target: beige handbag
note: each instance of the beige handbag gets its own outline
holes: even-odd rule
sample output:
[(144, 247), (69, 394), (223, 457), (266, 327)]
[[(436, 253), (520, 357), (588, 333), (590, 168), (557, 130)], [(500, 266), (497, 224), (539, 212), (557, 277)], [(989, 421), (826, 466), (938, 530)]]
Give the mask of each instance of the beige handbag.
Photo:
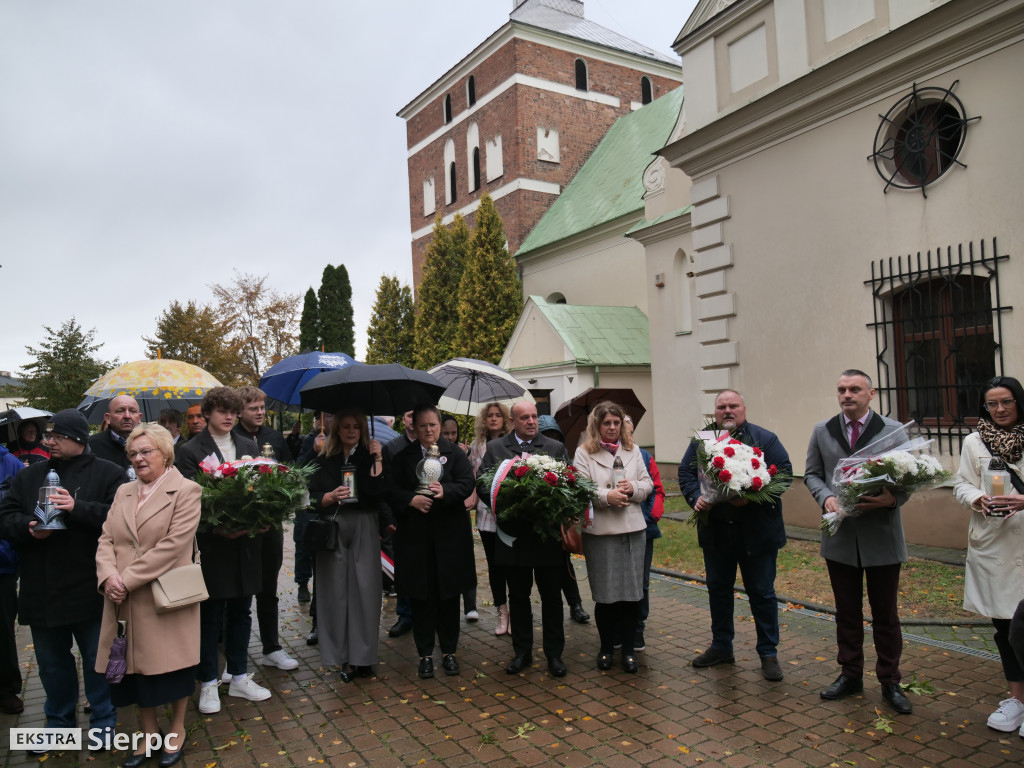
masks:
[[(209, 595), (202, 572), (200, 552), (195, 537), (193, 537), (192, 563), (171, 569), (152, 581), (152, 590), (155, 608), (159, 615), (207, 600)], [(137, 555), (139, 552), (139, 543), (132, 533)]]

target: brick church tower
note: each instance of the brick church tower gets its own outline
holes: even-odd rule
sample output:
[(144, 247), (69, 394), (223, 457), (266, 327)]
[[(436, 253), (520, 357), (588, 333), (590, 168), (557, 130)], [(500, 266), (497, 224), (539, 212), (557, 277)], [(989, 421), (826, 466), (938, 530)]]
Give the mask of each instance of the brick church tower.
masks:
[(682, 79), (680, 62), (585, 19), (582, 0), (514, 0), (510, 20), (397, 113), (406, 120), (414, 285), (420, 285), (423, 260), (438, 212), (447, 225), (459, 211), (471, 225), (481, 194), (488, 190), (502, 218), (510, 250), (513, 254), (539, 219), (574, 176), (617, 118), (678, 87)]

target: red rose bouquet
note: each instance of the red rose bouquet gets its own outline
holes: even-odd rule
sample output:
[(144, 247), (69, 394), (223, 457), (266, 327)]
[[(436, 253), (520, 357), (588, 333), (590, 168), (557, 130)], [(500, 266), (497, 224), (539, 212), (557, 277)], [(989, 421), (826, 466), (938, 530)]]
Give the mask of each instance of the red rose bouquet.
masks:
[(207, 530), (219, 526), (229, 531), (248, 531), (250, 536), (255, 536), (257, 531), (270, 527), (280, 529), (285, 521), (296, 511), (308, 505), (308, 480), (315, 470), (312, 466), (297, 467), (284, 464), (268, 458), (247, 458), (218, 464), (209, 457), (201, 463), (196, 481), (202, 488), (202, 514), (201, 527)]

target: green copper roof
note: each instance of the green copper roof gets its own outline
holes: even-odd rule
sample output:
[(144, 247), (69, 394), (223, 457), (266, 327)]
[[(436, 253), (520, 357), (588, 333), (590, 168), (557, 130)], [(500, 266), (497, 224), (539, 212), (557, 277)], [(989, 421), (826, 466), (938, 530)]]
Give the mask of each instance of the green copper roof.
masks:
[(633, 365), (650, 365), (648, 319), (638, 307), (633, 307), (550, 304), (537, 295), (530, 298), (565, 343), (577, 363), (588, 365), (626, 366)]
[(618, 119), (581, 169), (533, 229), (516, 253), (516, 257), (631, 213), (642, 214), (644, 188), (642, 178), (644, 171), (654, 159), (653, 153), (663, 148), (677, 121), (683, 100), (683, 87), (681, 86), (640, 109)]

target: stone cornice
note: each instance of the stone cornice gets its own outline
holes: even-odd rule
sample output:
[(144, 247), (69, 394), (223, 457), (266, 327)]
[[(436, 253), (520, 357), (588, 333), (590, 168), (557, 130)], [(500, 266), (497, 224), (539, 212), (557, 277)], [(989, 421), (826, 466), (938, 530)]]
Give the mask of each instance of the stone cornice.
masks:
[(979, 0), (949, 3), (769, 93), (663, 148), (660, 152), (673, 166), (681, 168), (692, 178), (698, 178), (763, 147), (768, 146), (856, 108), (862, 104), (908, 87), (969, 59), (1008, 44), (1024, 35), (1024, 6), (1017, 0)]
[(675, 238), (692, 231), (691, 212), (687, 211), (675, 217), (665, 220), (628, 234), (625, 236), (636, 240), (646, 247), (659, 242)]
[(397, 112), (397, 116), (408, 120), (451, 89), (457, 82), (470, 74), (504, 45), (516, 38), (538, 43), (556, 49), (617, 65), (633, 68), (648, 74), (670, 78), (682, 82), (681, 64), (674, 66), (652, 59), (632, 54), (563, 35), (519, 22), (507, 22), (474, 50)]

